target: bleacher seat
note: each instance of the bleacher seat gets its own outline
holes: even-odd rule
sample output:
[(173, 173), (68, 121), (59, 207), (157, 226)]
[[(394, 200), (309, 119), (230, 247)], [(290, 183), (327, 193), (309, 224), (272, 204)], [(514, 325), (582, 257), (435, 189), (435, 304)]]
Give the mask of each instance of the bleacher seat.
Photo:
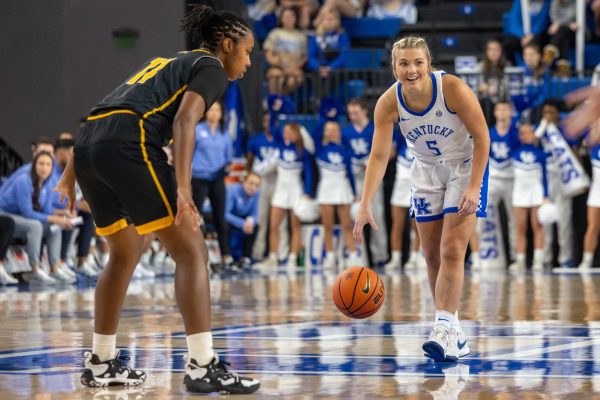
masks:
[(549, 98), (561, 98), (567, 94), (580, 88), (587, 86), (591, 84), (591, 78), (582, 78), (573, 77), (569, 78), (552, 78), (550, 86)]
[(380, 68), (385, 58), (385, 51), (382, 49), (347, 49), (343, 53), (345, 68), (350, 69), (375, 69)]
[(397, 35), (402, 25), (402, 19), (397, 18), (381, 19), (364, 17), (362, 18), (342, 18), (342, 24), (351, 39), (388, 39)]

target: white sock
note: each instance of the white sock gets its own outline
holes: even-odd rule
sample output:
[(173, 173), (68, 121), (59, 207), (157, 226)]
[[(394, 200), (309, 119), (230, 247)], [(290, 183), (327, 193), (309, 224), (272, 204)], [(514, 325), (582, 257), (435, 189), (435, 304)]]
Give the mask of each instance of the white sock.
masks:
[(544, 253), (543, 249), (534, 249), (533, 262), (534, 264), (543, 263)]
[(447, 328), (449, 329), (452, 327), (455, 320), (455, 314), (447, 311), (441, 310), (436, 310), (434, 326), (437, 325), (442, 325)]
[(356, 250), (353, 252), (349, 252), (348, 258), (354, 259), (358, 259), (359, 257), (358, 251)]
[(480, 260), (479, 253), (477, 252), (472, 252), (471, 255), (471, 260), (473, 265), (478, 265)]
[(397, 251), (395, 250), (393, 251), (392, 252), (392, 256), (391, 261), (393, 261), (397, 263), (399, 263), (401, 259), (402, 254), (401, 251)]
[(212, 333), (210, 332), (203, 332), (201, 333), (193, 334), (186, 337), (186, 340), (190, 359), (195, 359), (198, 365), (201, 366), (208, 364), (214, 356)]
[(112, 335), (106, 335), (94, 333), (93, 334), (92, 353), (97, 355), (100, 361), (105, 361), (113, 359), (116, 357), (116, 334)]
[(452, 328), (458, 331), (462, 331), (461, 330), (460, 324), (458, 316), (458, 311), (456, 311), (454, 316), (455, 316), (452, 326)]
[(297, 254), (295, 253), (289, 253), (288, 258), (288, 262), (291, 262), (296, 263), (297, 261)]
[(517, 253), (516, 256), (516, 262), (522, 265), (526, 264), (525, 263), (525, 257), (526, 257), (525, 253)]
[(595, 252), (584, 252), (583, 254), (582, 263), (583, 263), (591, 265), (593, 261), (594, 253)]
[(148, 252), (143, 253), (142, 257), (140, 262), (145, 266), (150, 264), (150, 260), (152, 255), (152, 253), (148, 251)]
[[(335, 259), (335, 253), (331, 251), (332, 252), (328, 251), (327, 250), (325, 258), (328, 259)], [(291, 257), (291, 254), (290, 255)]]

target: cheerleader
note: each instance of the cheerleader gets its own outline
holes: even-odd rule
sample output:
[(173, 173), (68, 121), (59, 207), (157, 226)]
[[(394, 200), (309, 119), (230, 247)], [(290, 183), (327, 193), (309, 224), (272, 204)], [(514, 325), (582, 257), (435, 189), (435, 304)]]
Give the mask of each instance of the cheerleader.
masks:
[(333, 229), (336, 212), (341, 226), (344, 241), (350, 252), (347, 263), (350, 267), (361, 264), (352, 235), (352, 221), (350, 213), (350, 206), (356, 197), (355, 183), (352, 171), (350, 150), (341, 145), (341, 131), (338, 122), (328, 122), (324, 125), (322, 142), (316, 139), (317, 149), (315, 156), (319, 171), (320, 178), (317, 190), (317, 201), (320, 207), (321, 219), (324, 229), (324, 241), (326, 252), (323, 268), (330, 269), (336, 267), (336, 262), (333, 241)]
[(309, 196), (311, 192), (312, 182), (312, 166), (310, 156), (304, 147), (299, 124), (295, 123), (289, 123), (284, 126), (282, 137), (278, 140), (279, 156), (277, 163), (277, 179), (271, 204), (270, 221), (269, 256), (261, 266), (268, 267), (278, 266), (277, 250), (279, 245), (279, 227), (283, 220), (289, 216), (291, 223), (291, 250), (288, 257), (288, 267), (297, 267), (297, 256), (301, 243), (301, 226), (299, 218), (292, 211), (295, 202), (304, 195)]
[(529, 215), (533, 232), (534, 249), (533, 270), (543, 270), (543, 249), (544, 241), (543, 228), (538, 220), (537, 213), (538, 208), (543, 202), (548, 200), (548, 184), (546, 164), (547, 156), (543, 149), (537, 146), (532, 125), (524, 124), (519, 127), (519, 137), (521, 144), (515, 151), (513, 155), (514, 177), (514, 184), (512, 200), (513, 206), (513, 213), (516, 224), (516, 260), (509, 268), (514, 271), (522, 271), (525, 267), (525, 260), (527, 245), (527, 219)]

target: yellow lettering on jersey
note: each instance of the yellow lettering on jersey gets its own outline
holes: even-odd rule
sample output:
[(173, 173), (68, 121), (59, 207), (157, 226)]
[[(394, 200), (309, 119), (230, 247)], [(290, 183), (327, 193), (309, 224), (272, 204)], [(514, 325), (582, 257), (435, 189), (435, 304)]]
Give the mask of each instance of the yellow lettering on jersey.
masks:
[(148, 66), (144, 68), (136, 74), (129, 80), (126, 83), (130, 85), (137, 83), (145, 83), (149, 79), (155, 76), (157, 72), (163, 68), (174, 59), (157, 58), (152, 60)]

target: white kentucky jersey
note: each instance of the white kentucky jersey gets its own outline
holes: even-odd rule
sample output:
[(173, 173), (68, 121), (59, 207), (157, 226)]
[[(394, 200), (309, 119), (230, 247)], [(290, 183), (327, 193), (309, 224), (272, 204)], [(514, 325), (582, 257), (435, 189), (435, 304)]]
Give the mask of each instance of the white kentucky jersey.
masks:
[(433, 94), (431, 102), (423, 112), (417, 112), (409, 109), (402, 96), (402, 84), (398, 81), (397, 88), (397, 101), (399, 117), (398, 122), (401, 133), (405, 137), (408, 147), (416, 159), (422, 162), (435, 162), (444, 160), (467, 159), (472, 156), (474, 147), (472, 138), (464, 125), (455, 112), (449, 110), (445, 102), (442, 86), (443, 70), (430, 73), (433, 86)]

